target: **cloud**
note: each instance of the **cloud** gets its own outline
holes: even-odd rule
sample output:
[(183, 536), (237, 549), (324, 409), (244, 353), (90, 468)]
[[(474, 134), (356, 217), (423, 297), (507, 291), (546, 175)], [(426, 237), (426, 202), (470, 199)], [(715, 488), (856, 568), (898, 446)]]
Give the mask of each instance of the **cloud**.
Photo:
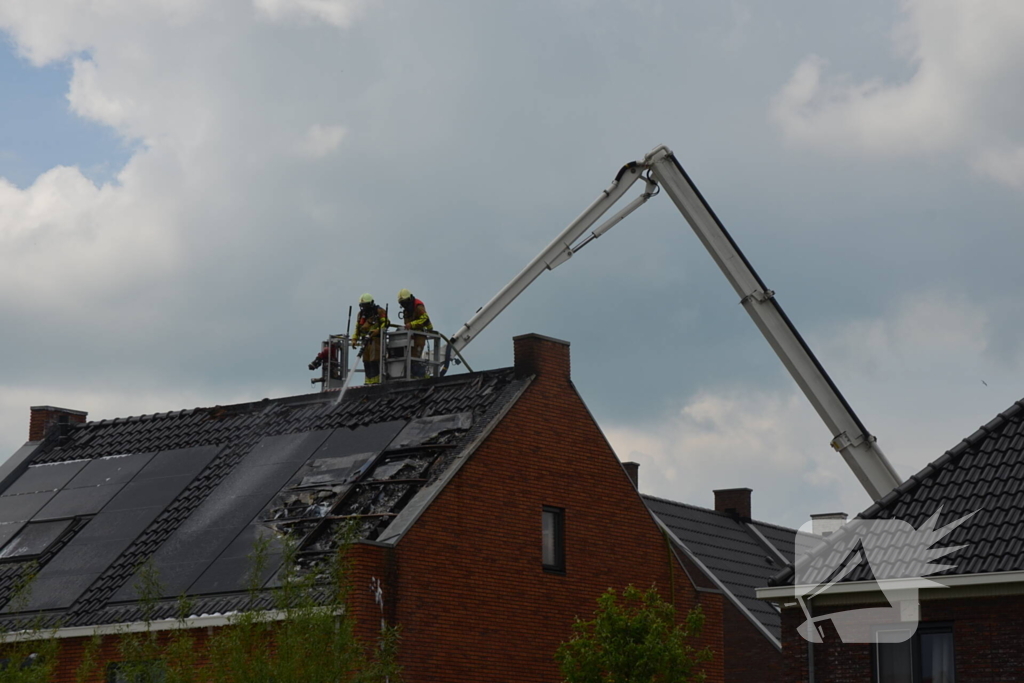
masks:
[(297, 151), (300, 155), (312, 158), (321, 158), (335, 151), (342, 141), (347, 131), (343, 126), (315, 124), (310, 126), (303, 138), (297, 146)]
[(302, 20), (320, 20), (341, 28), (348, 27), (364, 10), (368, 2), (364, 0), (253, 0), (253, 5), (261, 15), (270, 20), (277, 21), (293, 19)]
[[(1010, 365), (986, 353), (992, 332), (990, 308), (962, 296), (929, 289), (901, 299), (884, 316), (856, 320), (810, 335), (810, 345), (903, 478), (907, 478), (1019, 398), (1024, 371), (1018, 362)], [(871, 503), (840, 457), (827, 445), (832, 438), (803, 395), (795, 387), (770, 391), (742, 384), (725, 388), (708, 387), (694, 394), (677, 413), (640, 426), (607, 425), (606, 433), (621, 459), (641, 462), (641, 490), (658, 496), (711, 506), (711, 489), (747, 486), (755, 490), (755, 517), (798, 526), (809, 514), (840, 509), (853, 515)], [(970, 395), (979, 405), (970, 411), (949, 397)], [(644, 478), (643, 471), (657, 473)], [(980, 381), (989, 377), (989, 387)]]
[(962, 155), (977, 170), (1007, 185), (1018, 186), (1024, 178), (1024, 168), (1003, 153), (990, 151), (1017, 147), (1024, 143), (1024, 124), (1016, 113), (1024, 103), (1024, 88), (1018, 75), (1024, 64), (1024, 6), (1014, 0), (989, 0), (967, 3), (944, 0), (903, 0), (904, 22), (893, 31), (893, 42), (896, 53), (913, 71), (906, 79), (858, 78), (844, 74), (831, 74), (826, 60), (814, 54), (803, 59), (769, 105), (769, 117), (789, 142), (833, 153), (885, 156), (948, 152)]

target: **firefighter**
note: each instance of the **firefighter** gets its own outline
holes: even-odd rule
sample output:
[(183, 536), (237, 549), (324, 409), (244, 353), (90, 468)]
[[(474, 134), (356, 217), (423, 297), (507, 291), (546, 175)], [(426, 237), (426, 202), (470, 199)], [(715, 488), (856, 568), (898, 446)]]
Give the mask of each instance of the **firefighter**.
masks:
[(387, 327), (388, 323), (385, 310), (377, 305), (370, 294), (366, 293), (360, 298), (359, 309), (359, 315), (351, 343), (353, 347), (361, 344), (362, 348), (361, 353), (365, 375), (365, 385), (380, 383), (381, 352), (381, 331)]
[[(410, 290), (402, 288), (398, 294), (398, 302), (402, 308), (402, 314), (405, 329), (409, 330), (432, 331), (433, 329), (429, 316), (422, 301), (414, 297)], [(412, 345), (412, 358), (421, 358), (426, 341), (426, 337), (422, 335), (414, 335)], [(421, 379), (426, 377), (426, 363), (412, 363), (412, 373), (414, 379)]]

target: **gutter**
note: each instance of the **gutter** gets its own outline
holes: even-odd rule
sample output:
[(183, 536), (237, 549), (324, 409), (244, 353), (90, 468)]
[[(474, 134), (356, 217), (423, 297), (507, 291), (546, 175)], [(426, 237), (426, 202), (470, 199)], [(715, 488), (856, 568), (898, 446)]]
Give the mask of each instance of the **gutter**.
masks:
[[(210, 614), (198, 615), (183, 619), (168, 619), (87, 626), (17, 631), (0, 634), (0, 643), (4, 643), (87, 637), (133, 633), (221, 627), (231, 625), (240, 612), (228, 612), (221, 614)], [(284, 621), (288, 616), (288, 611), (275, 610), (262, 613), (266, 621)]]
[[(948, 588), (1019, 583), (1024, 583), (1024, 571), (1009, 571), (946, 576), (940, 576), (932, 578), (915, 578), (884, 580), (885, 585), (894, 589), (915, 589)], [(803, 595), (819, 586), (811, 585), (768, 587), (756, 589), (756, 595), (758, 599), (775, 601), (795, 599), (796, 595)], [(835, 584), (827, 590), (829, 594), (877, 592), (879, 588), (879, 581), (859, 581)]]

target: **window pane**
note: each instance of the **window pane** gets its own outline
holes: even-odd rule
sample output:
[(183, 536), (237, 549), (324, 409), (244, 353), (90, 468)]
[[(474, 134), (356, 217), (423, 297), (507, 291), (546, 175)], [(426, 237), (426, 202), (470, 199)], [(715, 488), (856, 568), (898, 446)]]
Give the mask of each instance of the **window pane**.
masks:
[(901, 643), (881, 643), (877, 645), (877, 683), (913, 683), (913, 672), (912, 641), (909, 640)]
[(920, 634), (921, 652), (921, 683), (954, 683), (953, 654), (953, 635), (949, 632), (940, 632), (938, 633), (924, 633)]
[(542, 514), (542, 562), (544, 566), (553, 566), (557, 564), (556, 549), (557, 521), (555, 512), (550, 510), (544, 510)]

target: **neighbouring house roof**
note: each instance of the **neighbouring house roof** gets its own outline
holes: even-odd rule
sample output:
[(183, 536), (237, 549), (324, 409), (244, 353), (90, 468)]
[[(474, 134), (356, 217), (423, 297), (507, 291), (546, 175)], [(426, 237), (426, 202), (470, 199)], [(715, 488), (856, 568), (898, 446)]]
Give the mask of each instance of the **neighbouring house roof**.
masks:
[[(1024, 402), (1020, 400), (857, 516), (863, 520), (901, 520), (919, 530), (935, 512), (940, 512), (935, 528), (939, 528), (972, 513), (976, 513), (936, 543), (934, 547), (966, 546), (938, 561), (956, 566), (931, 576), (953, 576), (1018, 571), (1024, 570)], [(842, 582), (870, 581), (873, 577), (867, 564), (860, 564)], [(788, 585), (793, 583), (794, 573), (791, 567), (774, 577), (770, 585)], [(898, 557), (899, 548), (893, 547), (892, 556)], [(840, 539), (841, 530), (835, 534), (835, 539)], [(894, 546), (902, 539), (894, 539)]]
[(733, 601), (738, 603), (769, 632), (778, 640), (781, 633), (781, 621), (779, 611), (772, 605), (756, 598), (754, 591), (793, 560), (795, 530), (752, 520), (748, 520), (726, 513), (649, 496), (642, 495), (648, 507), (672, 532), (678, 540), (688, 549), (725, 589)]
[[(228, 613), (243, 605), (252, 549), (260, 537), (270, 542), (262, 586), (272, 587), (281, 564), (281, 537), (297, 542), (299, 562), (312, 562), (332, 550), (338, 526), (356, 518), (359, 539), (394, 544), (530, 383), (511, 368), (348, 390), (340, 404), (334, 392), (85, 423), (57, 425), (0, 485), (0, 619), (14, 627), (22, 614), (43, 612), (49, 625), (74, 626), (138, 621), (137, 568), (151, 559), (163, 588), (153, 619), (174, 617), (176, 596), (192, 595), (194, 614)], [(12, 600), (16, 585), (32, 565), (39, 569), (28, 595)]]

